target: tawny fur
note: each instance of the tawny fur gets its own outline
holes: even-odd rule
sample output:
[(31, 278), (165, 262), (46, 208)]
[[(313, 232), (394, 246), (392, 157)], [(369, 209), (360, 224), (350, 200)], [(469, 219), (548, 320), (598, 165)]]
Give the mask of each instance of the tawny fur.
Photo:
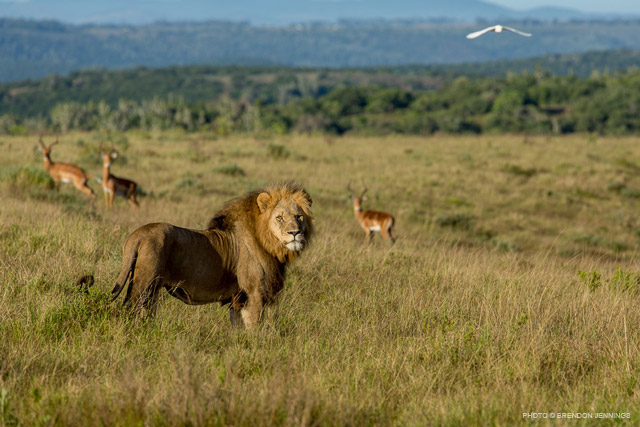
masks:
[(124, 245), (122, 268), (112, 293), (114, 301), (128, 283), (125, 303), (144, 313), (155, 311), (159, 289), (164, 288), (173, 296), (188, 304), (195, 305), (216, 302), (229, 303), (232, 322), (242, 321), (248, 329), (257, 326), (264, 304), (272, 302), (283, 285), (286, 267), (308, 244), (313, 230), (313, 217), (310, 210), (312, 199), (302, 187), (294, 183), (272, 185), (227, 202), (211, 220), (206, 230), (191, 230), (164, 223), (147, 224), (133, 232)]
[(136, 199), (137, 184), (133, 181), (123, 178), (117, 177), (110, 172), (111, 160), (116, 158), (117, 154), (113, 151), (110, 153), (102, 153), (103, 165), (102, 186), (104, 194), (106, 207), (110, 209), (113, 208), (113, 202), (116, 195), (122, 196), (137, 209), (139, 208), (139, 204)]
[(39, 143), (44, 156), (44, 168), (53, 180), (57, 189), (58, 189), (60, 181), (73, 183), (74, 186), (79, 190), (92, 198), (96, 198), (93, 190), (89, 187), (87, 183), (89, 176), (84, 170), (74, 164), (53, 162), (50, 156), (52, 147), (58, 143), (58, 140), (46, 147), (40, 137)]
[(363, 210), (362, 205), (363, 197), (352, 197), (353, 201), (354, 216), (357, 220), (365, 232), (368, 240), (372, 238), (374, 231), (379, 231), (384, 239), (389, 240), (393, 243), (395, 242), (395, 238), (392, 233), (395, 222), (394, 218), (390, 213), (371, 210)]

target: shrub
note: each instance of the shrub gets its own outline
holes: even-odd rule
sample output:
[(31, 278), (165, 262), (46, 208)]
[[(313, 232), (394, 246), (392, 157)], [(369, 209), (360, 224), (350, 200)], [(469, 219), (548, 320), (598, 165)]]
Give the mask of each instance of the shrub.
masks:
[(246, 174), (244, 170), (236, 164), (231, 164), (233, 165), (224, 166), (214, 169), (214, 172), (219, 173), (224, 175), (235, 176), (245, 176)]
[(467, 214), (449, 214), (438, 217), (435, 223), (441, 227), (450, 227), (456, 229), (468, 229), (472, 226), (476, 219), (472, 216)]
[(538, 170), (534, 168), (524, 168), (518, 165), (506, 164), (502, 169), (502, 171), (515, 175), (524, 177), (529, 178), (534, 175), (538, 173)]
[(606, 187), (607, 191), (616, 192), (614, 193), (619, 193), (627, 187), (624, 183), (617, 181), (612, 181), (608, 183)]
[(8, 183), (15, 188), (28, 189), (50, 189), (54, 188), (54, 183), (53, 181), (44, 169), (32, 167), (21, 167), (23, 168), (10, 169), (4, 172), (0, 176), (0, 180)]
[(268, 149), (268, 153), (269, 157), (276, 159), (285, 159), (289, 157), (291, 153), (290, 152), (285, 146), (276, 144), (269, 144)]
[(587, 286), (589, 290), (593, 292), (599, 288), (602, 284), (601, 279), (601, 275), (597, 271), (593, 271), (587, 272), (578, 270), (578, 276), (581, 282)]

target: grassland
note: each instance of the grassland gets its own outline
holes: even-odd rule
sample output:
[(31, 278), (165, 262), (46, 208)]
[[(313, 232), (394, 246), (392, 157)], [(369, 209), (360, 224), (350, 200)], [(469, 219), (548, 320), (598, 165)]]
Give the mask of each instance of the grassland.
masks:
[[(56, 192), (44, 173), (36, 137), (1, 137), (0, 145), (0, 426), (23, 425), (407, 425), (522, 424), (524, 412), (631, 413), (631, 424), (640, 423), (640, 247), (640, 146), (636, 138), (551, 137), (315, 138), (260, 139), (176, 133), (131, 133), (114, 138), (124, 158), (111, 165), (114, 174), (138, 180), (146, 194), (137, 213), (121, 199), (112, 212), (106, 210), (100, 196), (92, 203), (68, 184)], [(118, 304), (110, 304), (108, 295), (119, 269), (122, 245), (128, 233), (148, 222), (163, 221), (199, 229), (225, 200), (272, 181), (292, 178), (303, 182), (313, 197), (318, 232), (311, 248), (292, 266), (278, 303), (265, 311), (261, 328), (255, 333), (230, 329), (226, 310), (215, 305), (190, 307), (164, 294), (155, 319), (135, 320)], [(378, 238), (369, 246), (354, 219), (345, 188), (349, 179), (369, 186), (367, 207), (391, 212), (396, 216), (398, 242), (391, 248)], [(69, 134), (54, 149), (53, 160), (76, 162), (99, 177), (99, 159), (93, 150), (105, 136), (97, 134)], [(79, 275), (94, 272), (97, 283), (87, 296), (73, 285)]]

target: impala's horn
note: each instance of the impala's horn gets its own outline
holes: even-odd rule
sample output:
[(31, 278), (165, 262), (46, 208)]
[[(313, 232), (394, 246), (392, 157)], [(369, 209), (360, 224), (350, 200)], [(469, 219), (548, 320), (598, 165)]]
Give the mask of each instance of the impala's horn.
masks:
[(364, 195), (368, 190), (368, 189), (364, 183), (363, 181), (362, 184), (364, 188), (361, 194), (360, 195), (361, 199)]

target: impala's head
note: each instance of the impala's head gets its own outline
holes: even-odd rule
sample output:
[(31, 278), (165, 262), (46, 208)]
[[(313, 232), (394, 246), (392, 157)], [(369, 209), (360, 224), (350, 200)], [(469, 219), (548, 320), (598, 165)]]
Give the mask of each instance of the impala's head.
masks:
[(118, 152), (112, 149), (109, 153), (101, 149), (101, 156), (103, 160), (103, 166), (106, 167), (110, 166), (111, 160), (116, 159), (118, 156)]
[(48, 159), (50, 155), (52, 147), (57, 144), (58, 144), (59, 141), (56, 137), (56, 141), (55, 141), (48, 146), (45, 145), (43, 141), (42, 136), (40, 136), (39, 141), (40, 148), (44, 155), (45, 159)]
[(367, 200), (367, 196), (364, 196), (367, 191), (367, 190), (366, 186), (363, 191), (357, 196), (355, 196), (353, 190), (351, 189), (350, 182), (348, 183), (347, 189), (349, 193), (349, 197), (353, 204), (355, 210), (362, 210), (361, 206), (362, 202)]
[(310, 210), (312, 200), (308, 193), (301, 187), (288, 182), (285, 186), (281, 185), (265, 188), (265, 190), (257, 195), (256, 202), (258, 206), (259, 216), (258, 222), (262, 225), (263, 239), (272, 243), (276, 246), (283, 247), (292, 252), (298, 252), (305, 248), (311, 233), (313, 217)]

